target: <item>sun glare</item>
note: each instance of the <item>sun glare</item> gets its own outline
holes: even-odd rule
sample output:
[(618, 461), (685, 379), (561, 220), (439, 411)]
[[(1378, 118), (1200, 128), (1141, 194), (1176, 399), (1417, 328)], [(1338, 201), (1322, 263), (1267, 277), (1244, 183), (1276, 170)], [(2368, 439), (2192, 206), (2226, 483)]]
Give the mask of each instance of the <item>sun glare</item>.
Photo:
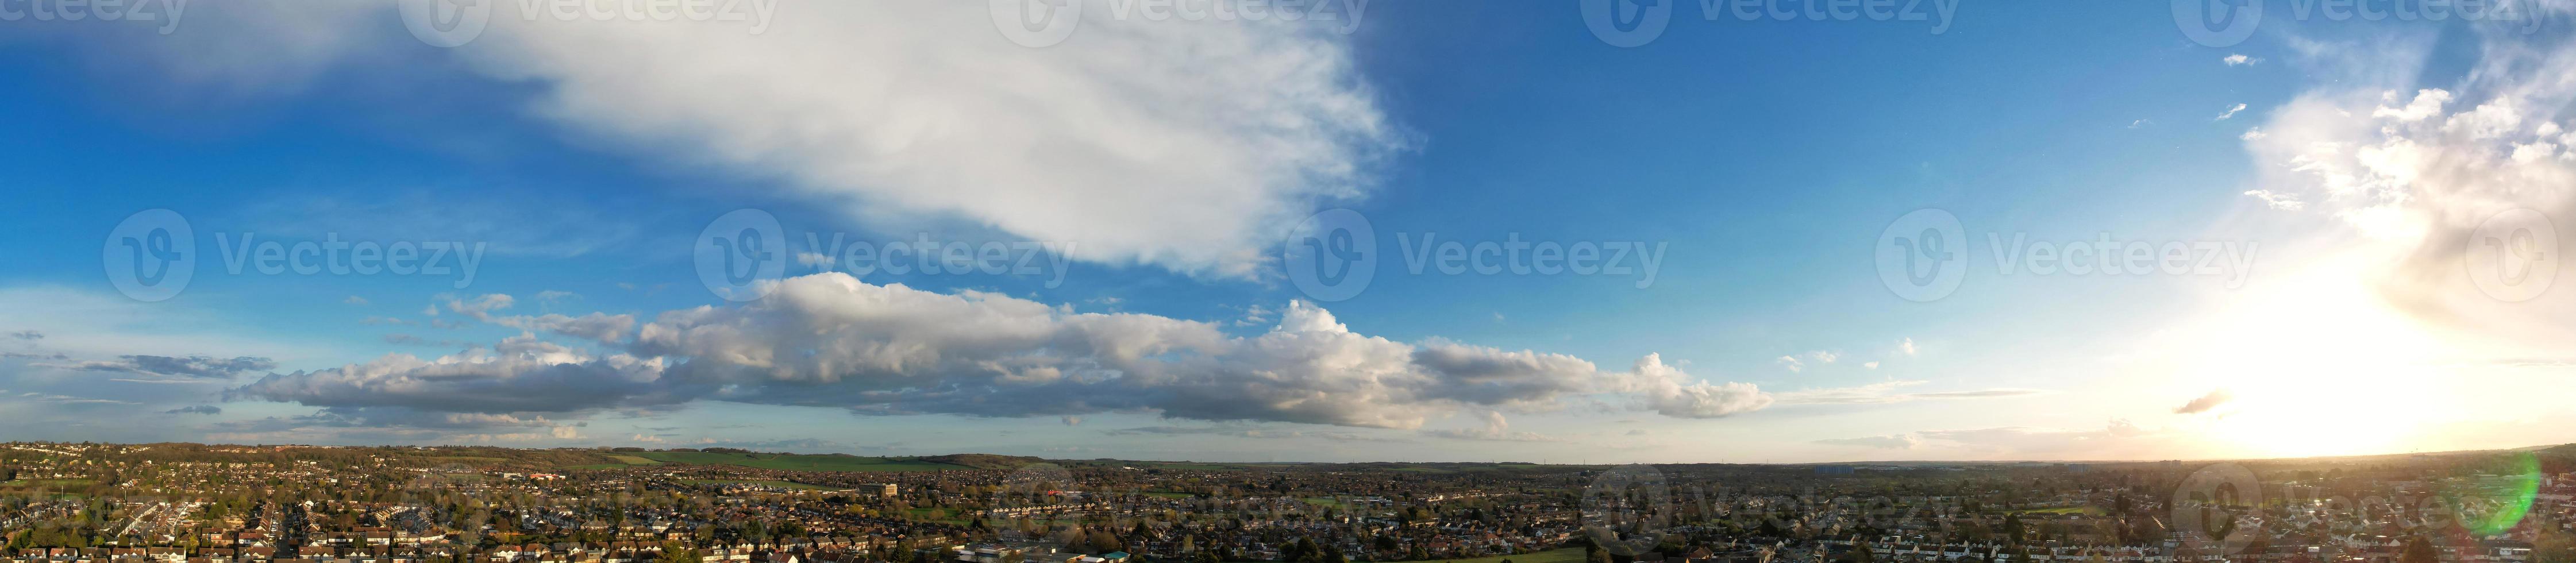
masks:
[(2237, 296), (2195, 334), (2206, 336), (2198, 346), (2176, 352), (2188, 359), (2181, 364), (2219, 385), (2231, 400), (2202, 414), (2212, 447), (2247, 455), (2282, 457), (2384, 453), (2406, 449), (2406, 441), (2431, 421), (2447, 417), (2455, 410), (2449, 397), (2420, 383), (2437, 376), (2438, 340), (2415, 321), (2385, 305), (2346, 263), (2329, 262), (2306, 268)]

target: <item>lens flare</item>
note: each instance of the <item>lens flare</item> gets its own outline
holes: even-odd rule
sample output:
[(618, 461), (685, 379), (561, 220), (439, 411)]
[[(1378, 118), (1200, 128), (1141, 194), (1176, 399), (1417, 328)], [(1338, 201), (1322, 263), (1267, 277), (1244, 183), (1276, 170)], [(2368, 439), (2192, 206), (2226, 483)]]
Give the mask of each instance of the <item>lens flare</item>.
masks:
[(2478, 465), (2472, 474), (2444, 481), (2440, 491), (2444, 501), (2458, 516), (2460, 525), (2470, 533), (2482, 536), (2498, 535), (2512, 529), (2527, 516), (2536, 498), (2542, 477), (2541, 465), (2537, 456), (2530, 452), (2514, 452)]

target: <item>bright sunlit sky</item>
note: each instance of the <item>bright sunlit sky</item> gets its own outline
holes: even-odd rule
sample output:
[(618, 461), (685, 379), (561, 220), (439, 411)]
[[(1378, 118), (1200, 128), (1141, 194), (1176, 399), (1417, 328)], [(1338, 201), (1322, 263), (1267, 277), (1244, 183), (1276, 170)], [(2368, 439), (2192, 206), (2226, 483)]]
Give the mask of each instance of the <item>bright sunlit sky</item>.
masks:
[[(489, 18), (446, 30), (404, 17), (454, 11), (446, 1), (137, 3), (154, 21), (62, 21), (58, 1), (0, 2), (0, 187), (0, 440), (704, 447), (895, 455), (979, 452), (1062, 458), (1623, 462), (2240, 458), (2505, 448), (2576, 441), (2574, 282), (2560, 279), (2576, 212), (2575, 5), (2516, 1), (2519, 20), (2334, 17), (2271, 1), (2242, 40), (2203, 28), (2167, 2), (1921, 3), (1922, 19), (1740, 18), (1686, 1), (1643, 12), (1623, 1), (1325, 3), (1321, 18), (1184, 21), (1118, 0), (1070, 0), (1081, 14), (1032, 32), (1018, 2), (741, 2), (734, 18), (545, 11), (548, 1), (477, 3)], [(922, 243), (998, 249), (964, 272), (834, 250)], [(331, 271), (340, 245), (416, 248), (448, 272)], [(1552, 249), (1598, 248), (1612, 270), (1514, 271)], [(1647, 19), (1638, 32), (1587, 23), (1585, 9)], [(1908, 273), (1932, 229), (1947, 260)], [(771, 275), (730, 278), (731, 256)]]

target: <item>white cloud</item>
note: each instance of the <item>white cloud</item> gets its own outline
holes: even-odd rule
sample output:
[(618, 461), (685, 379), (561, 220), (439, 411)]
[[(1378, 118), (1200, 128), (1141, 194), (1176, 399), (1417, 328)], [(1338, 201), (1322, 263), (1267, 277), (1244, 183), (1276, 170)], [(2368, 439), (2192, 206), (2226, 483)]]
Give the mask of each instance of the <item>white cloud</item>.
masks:
[(2239, 103), (2231, 106), (2222, 113), (2214, 118), (2214, 121), (2222, 121), (2230, 119), (2235, 115), (2249, 107), (2245, 104)]
[(1814, 389), (1775, 393), (1780, 404), (1880, 404), (1932, 400), (1996, 398), (2025, 396), (2043, 394), (2042, 390), (2016, 388), (1993, 388), (1953, 391), (1901, 393), (1897, 390), (1927, 383), (1923, 381), (1886, 381), (1851, 387)]
[(2223, 388), (2194, 399), (2179, 407), (2173, 411), (2177, 414), (2195, 414), (2207, 412), (2232, 400), (2232, 395)]
[(1498, 412), (1489, 411), (1484, 414), (1485, 426), (1480, 428), (1423, 430), (1423, 434), (1435, 437), (1465, 440), (1539, 442), (1557, 442), (1563, 439), (1532, 432), (1515, 432), (1510, 430), (1506, 417)]
[(2229, 54), (2221, 60), (2226, 65), (2231, 67), (2238, 66), (2248, 66), (2260, 63), (2262, 59), (2242, 54)]
[(2292, 211), (2303, 209), (2307, 205), (2296, 196), (2267, 190), (2258, 189), (2245, 191), (2243, 195), (2253, 197), (2262, 201), (2269, 207), (2277, 210)]
[(998, 36), (981, 2), (805, 3), (761, 36), (726, 26), (528, 22), (496, 18), (490, 33), (460, 51), (488, 74), (543, 85), (538, 112), (577, 130), (624, 141), (654, 158), (702, 162), (788, 182), (805, 196), (877, 222), (909, 222), (923, 213), (941, 214), (1033, 240), (1072, 242), (1073, 258), (1229, 276), (1248, 276), (1272, 241), (1317, 201), (1364, 195), (1373, 161), (1398, 145), (1398, 135), (1360, 78), (1340, 37), (1285, 22), (1185, 25), (1103, 17), (1086, 19), (1080, 36), (1052, 48), (1028, 49)]
[[(972, 291), (952, 295), (867, 284), (838, 272), (781, 280), (768, 299), (746, 305), (669, 310), (643, 326), (620, 354), (588, 353), (523, 334), (492, 347), (429, 360), (398, 354), (364, 364), (270, 376), (230, 392), (237, 399), (281, 401), (335, 409), (348, 419), (409, 418), (404, 412), (523, 415), (669, 406), (696, 400), (839, 407), (865, 414), (943, 413), (1003, 417), (1073, 417), (1106, 412), (1155, 412), (1167, 417), (1219, 421), (1261, 421), (1418, 429), (1428, 417), (1462, 411), (1541, 411), (1568, 408), (1579, 397), (1608, 397), (1677, 418), (1715, 418), (1759, 410), (1773, 401), (1752, 384), (1699, 382), (1650, 354), (1628, 372), (1606, 372), (1575, 356), (1495, 349), (1436, 339), (1410, 344), (1357, 334), (1319, 306), (1291, 301), (1271, 331), (1251, 337), (1228, 336), (1214, 324), (1131, 313), (1076, 313), (1067, 307)], [(493, 316), (508, 297), (493, 295), (451, 303), (451, 310), (504, 322), (525, 318)]]
[[(2564, 272), (2568, 261), (2528, 255), (2524, 261), (2478, 261), (2478, 228), (2509, 210), (2530, 210), (2556, 223), (2557, 248), (2576, 248), (2576, 230), (2566, 223), (2576, 215), (2576, 164), (2560, 148), (2572, 145), (2562, 113), (2576, 97), (2576, 84), (2554, 79), (2576, 73), (2576, 42), (2563, 38), (2489, 36), (2473, 67), (2454, 82), (2433, 87), (2417, 84), (2423, 63), (2324, 84), (2298, 96), (2267, 119), (2261, 137), (2247, 140), (2247, 150), (2262, 167), (2261, 190), (2247, 192), (2270, 206), (2316, 214), (2340, 228), (2303, 233), (2309, 243), (2337, 249), (2354, 270), (2342, 276), (2372, 282), (2377, 299), (2416, 319), (2481, 337), (2472, 348), (2497, 349), (2507, 346), (2562, 347), (2576, 332), (2576, 292), (2544, 291), (2518, 302), (2502, 299), (2476, 284), (2515, 264)], [(2431, 51), (2430, 45), (2408, 45), (2416, 51)]]
[(1819, 444), (1891, 449), (1911, 449), (1921, 445), (1921, 440), (1912, 434), (1899, 434), (1897, 435), (1817, 440)]
[[(527, 330), (544, 331), (583, 339), (614, 343), (633, 330), (637, 322), (632, 315), (610, 315), (594, 312), (578, 317), (555, 313), (533, 316), (499, 316), (494, 313), (515, 306), (515, 298), (506, 294), (488, 294), (470, 299), (448, 298), (448, 310), (485, 323)], [(551, 302), (564, 299), (572, 295), (565, 292), (548, 291), (539, 293), (540, 302)]]
[(2112, 419), (2101, 429), (2089, 430), (2025, 427), (2016, 426), (1953, 430), (1931, 430), (1891, 435), (1819, 440), (1819, 444), (1889, 449), (1913, 449), (1928, 446), (1935, 446), (1954, 451), (1975, 451), (2032, 458), (2076, 459), (2098, 456), (2128, 456), (2155, 449), (2144, 440), (2169, 437), (2167, 430), (2144, 428), (2124, 419)]
[(1280, 233), (1319, 204), (1364, 197), (1374, 182), (1375, 163), (1408, 143), (1354, 65), (1348, 37), (1305, 22), (1274, 20), (1212, 24), (1111, 17), (1106, 3), (1091, 3), (1079, 35), (1049, 48), (1026, 48), (999, 34), (985, 2), (821, 2), (793, 4), (766, 29), (688, 21), (569, 21), (511, 13), (520, 5), (500, 2), (487, 30), (462, 48), (428, 52), (401, 27), (390, 3), (330, 3), (246, 0), (190, 12), (186, 33), (155, 38), (150, 25), (13, 26), (80, 43), (105, 60), (160, 73), (161, 82), (248, 97), (301, 89), (322, 76), (416, 72), (423, 51), (462, 59), (464, 68), (533, 95), (530, 113), (652, 163), (707, 165), (888, 229), (971, 225), (1030, 240), (1069, 242), (1071, 258), (1229, 277), (1250, 277)]

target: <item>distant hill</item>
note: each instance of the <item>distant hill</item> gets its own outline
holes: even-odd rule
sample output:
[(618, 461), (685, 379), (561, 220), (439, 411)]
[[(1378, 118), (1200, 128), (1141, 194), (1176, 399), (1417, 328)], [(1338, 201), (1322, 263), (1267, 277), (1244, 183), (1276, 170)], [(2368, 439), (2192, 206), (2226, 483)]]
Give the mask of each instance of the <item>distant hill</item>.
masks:
[[(841, 454), (800, 454), (685, 451), (645, 451), (622, 454), (663, 464), (710, 465), (728, 465), (784, 471), (835, 471), (854, 472), (931, 471), (990, 468), (931, 458), (892, 457), (864, 457)], [(939, 456), (944, 459), (960, 456)]]
[(1031, 464), (1046, 461), (1041, 458), (1032, 457), (985, 454), (953, 454), (947, 455), (921, 457), (916, 459), (925, 462), (952, 465), (980, 469), (1012, 469)]
[(2565, 444), (2553, 446), (2546, 446), (2535, 448), (2535, 453), (2540, 456), (2562, 462), (2576, 462), (2576, 444)]

